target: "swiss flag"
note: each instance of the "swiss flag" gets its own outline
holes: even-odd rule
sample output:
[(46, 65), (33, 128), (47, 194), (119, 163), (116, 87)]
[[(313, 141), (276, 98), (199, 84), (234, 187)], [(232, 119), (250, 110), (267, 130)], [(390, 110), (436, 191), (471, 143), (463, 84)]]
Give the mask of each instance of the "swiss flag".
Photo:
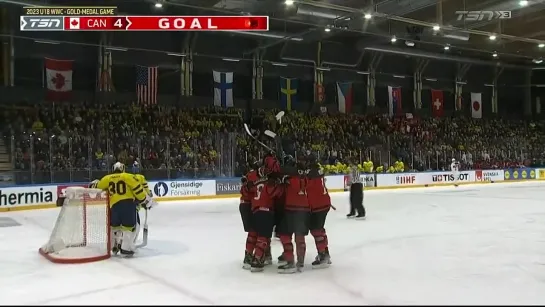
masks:
[(72, 72), (73, 60), (58, 60), (49, 58), (45, 58), (45, 82), (47, 85), (47, 99), (51, 101), (64, 101), (71, 98), (72, 90)]
[(439, 90), (433, 90), (432, 88), (431, 92), (431, 96), (432, 112), (433, 117), (442, 117), (444, 114), (444, 100), (443, 91)]

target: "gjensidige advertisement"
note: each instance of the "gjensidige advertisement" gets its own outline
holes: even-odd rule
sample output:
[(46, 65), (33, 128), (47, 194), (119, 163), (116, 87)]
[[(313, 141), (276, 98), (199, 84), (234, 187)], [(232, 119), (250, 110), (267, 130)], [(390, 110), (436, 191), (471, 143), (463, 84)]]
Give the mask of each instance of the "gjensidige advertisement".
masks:
[(206, 195), (215, 195), (215, 186), (213, 180), (196, 180), (192, 181), (190, 180), (188, 181), (163, 181), (155, 182), (150, 184), (150, 188), (153, 192), (154, 196), (162, 198), (163, 197), (167, 198), (182, 197), (186, 197)]

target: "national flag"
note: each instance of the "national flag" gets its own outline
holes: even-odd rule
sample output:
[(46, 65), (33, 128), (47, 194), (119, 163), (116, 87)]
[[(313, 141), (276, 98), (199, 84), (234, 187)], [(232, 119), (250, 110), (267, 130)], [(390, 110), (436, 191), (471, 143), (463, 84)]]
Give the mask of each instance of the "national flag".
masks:
[(280, 91), (281, 101), (282, 105), (285, 110), (291, 110), (293, 106), (297, 103), (298, 81), (296, 78), (287, 78), (281, 77), (280, 82)]
[(442, 117), (444, 114), (444, 100), (443, 91), (439, 90), (433, 90), (432, 88), (431, 93), (432, 113), (433, 117)]
[(47, 99), (54, 101), (64, 101), (70, 99), (72, 94), (72, 74), (73, 60), (58, 60), (49, 58), (45, 58), (45, 69), (44, 80), (48, 90), (47, 93)]
[(69, 29), (80, 29), (80, 18), (78, 17), (70, 17), (69, 20)]
[(214, 87), (214, 105), (216, 106), (225, 108), (234, 106), (233, 97), (233, 72), (223, 72), (213, 71)]
[(336, 85), (337, 91), (338, 105), (338, 109), (340, 113), (350, 113), (352, 109), (353, 97), (353, 84), (350, 82), (337, 82)]
[(482, 94), (480, 93), (471, 93), (471, 99), (472, 113), (472, 117), (475, 118), (482, 118)]
[(325, 100), (325, 87), (321, 84), (316, 84), (315, 89), (316, 87), (316, 102), (320, 104), (322, 104)]
[(136, 65), (136, 82), (137, 102), (140, 104), (148, 105), (153, 105), (157, 104), (158, 78), (158, 67), (149, 67)]
[(389, 97), (388, 104), (389, 112), (389, 116), (398, 116), (404, 114), (403, 112), (401, 94), (401, 89), (400, 87), (396, 87), (388, 86), (388, 93)]

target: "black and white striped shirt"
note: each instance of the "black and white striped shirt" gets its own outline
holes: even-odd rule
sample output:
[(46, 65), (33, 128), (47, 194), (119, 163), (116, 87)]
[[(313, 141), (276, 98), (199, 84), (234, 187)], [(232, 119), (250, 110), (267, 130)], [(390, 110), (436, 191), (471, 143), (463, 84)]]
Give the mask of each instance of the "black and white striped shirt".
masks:
[(358, 183), (362, 183), (360, 172), (357, 165), (354, 165), (350, 167), (349, 180), (350, 184)]

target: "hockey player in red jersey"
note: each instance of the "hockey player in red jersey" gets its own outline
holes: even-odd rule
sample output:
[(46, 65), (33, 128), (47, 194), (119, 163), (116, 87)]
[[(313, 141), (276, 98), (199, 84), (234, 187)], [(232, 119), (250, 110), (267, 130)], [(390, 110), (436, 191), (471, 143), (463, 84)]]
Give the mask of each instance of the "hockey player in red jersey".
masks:
[(278, 172), (279, 168), (278, 161), (272, 155), (265, 158), (263, 167), (259, 167), (258, 178), (253, 185), (252, 192), (255, 196), (251, 200), (251, 208), (253, 213), (252, 218), (253, 229), (257, 234), (257, 238), (252, 261), (251, 268), (251, 272), (258, 272), (263, 271), (265, 264), (268, 252), (270, 252), (270, 242), (275, 221), (274, 209), (276, 201), (283, 193), (282, 188), (277, 184), (277, 180), (274, 178), (274, 174)]
[[(282, 181), (285, 185), (285, 208), (284, 216), (278, 231), (280, 235), (280, 239), (283, 245), (284, 251), (281, 257), (285, 262), (279, 265), (278, 270), (279, 273), (295, 273), (297, 269), (303, 267), (306, 250), (305, 236), (309, 234), (310, 210), (306, 192), (306, 187), (305, 168), (300, 164), (296, 164), (292, 157), (286, 162), (282, 170), (283, 176)], [(297, 263), (295, 265), (292, 238), (295, 233), (295, 238), (297, 258)]]
[(308, 161), (307, 183), (306, 190), (308, 197), (309, 204), (311, 209), (309, 228), (311, 234), (314, 238), (318, 254), (315, 260), (312, 264), (312, 268), (326, 268), (331, 264), (328, 246), (328, 238), (324, 227), (327, 215), (331, 206), (331, 199), (325, 184), (325, 178), (314, 156), (309, 156)]
[(247, 232), (247, 237), (245, 247), (245, 256), (243, 262), (243, 269), (250, 269), (254, 250), (257, 240), (257, 233), (254, 231), (252, 223), (252, 217), (251, 200), (255, 196), (252, 190), (256, 181), (258, 180), (258, 174), (259, 162), (255, 162), (250, 166), (250, 170), (241, 180), (242, 183), (240, 191), (241, 195), (239, 209), (242, 220), (244, 231)]

